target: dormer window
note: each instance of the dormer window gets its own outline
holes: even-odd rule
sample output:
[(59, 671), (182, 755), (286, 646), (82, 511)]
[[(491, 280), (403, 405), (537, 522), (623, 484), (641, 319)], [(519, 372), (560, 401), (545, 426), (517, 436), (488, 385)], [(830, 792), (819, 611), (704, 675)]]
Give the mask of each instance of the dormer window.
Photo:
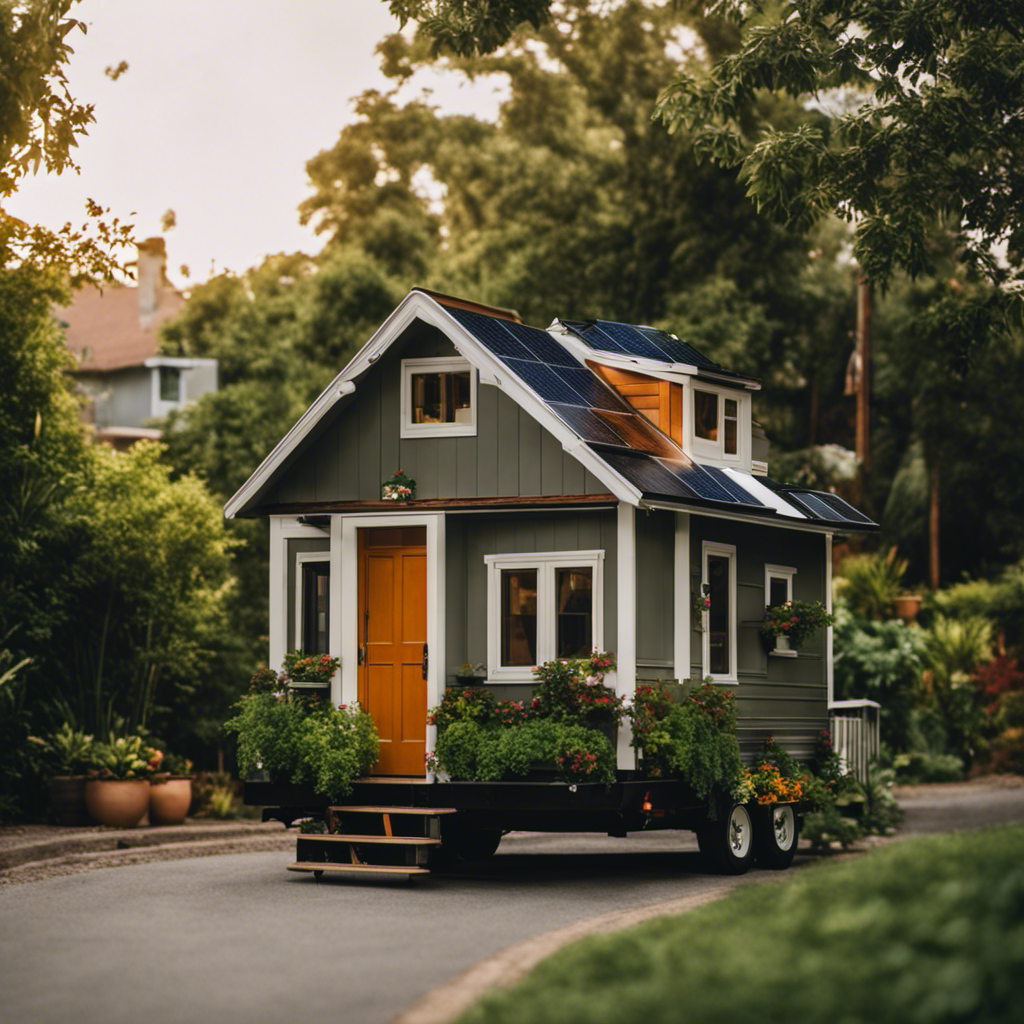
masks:
[(749, 416), (749, 407), (747, 397), (712, 389), (694, 383), (692, 390), (692, 409), (693, 451), (697, 456), (737, 463), (742, 461), (746, 434), (744, 418)]
[(476, 373), (466, 360), (456, 357), (402, 360), (402, 437), (476, 436)]

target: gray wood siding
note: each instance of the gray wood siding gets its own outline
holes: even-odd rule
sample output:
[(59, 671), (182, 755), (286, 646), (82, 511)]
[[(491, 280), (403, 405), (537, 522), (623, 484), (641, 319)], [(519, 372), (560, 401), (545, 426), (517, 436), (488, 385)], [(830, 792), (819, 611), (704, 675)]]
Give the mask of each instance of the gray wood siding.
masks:
[[(456, 671), (464, 662), (487, 664), (487, 575), (484, 556), (494, 554), (604, 549), (604, 644), (614, 651), (617, 633), (616, 538), (617, 521), (615, 510), (561, 512), (446, 516), (446, 636), (447, 682), (452, 685)], [(532, 684), (508, 684), (508, 690), (519, 695), (532, 690)]]
[(637, 679), (670, 679), (674, 677), (674, 583), (675, 513), (667, 511), (650, 511), (638, 510), (636, 514)]
[(477, 385), (477, 436), (469, 437), (401, 439), (400, 434), (401, 359), (458, 355), (449, 339), (433, 328), (416, 321), (361, 380), (354, 395), (339, 402), (339, 408), (302, 447), (273, 490), (262, 499), (265, 505), (292, 502), (374, 500), (381, 497), (381, 484), (399, 468), (417, 482), (417, 498), (489, 497), (605, 493), (608, 489), (562, 448), (559, 442), (503, 392), (491, 385)]
[[(699, 592), (703, 540), (736, 546), (738, 639), (737, 646), (739, 737), (744, 756), (754, 757), (769, 734), (798, 758), (810, 757), (817, 731), (828, 728), (825, 630), (804, 645), (797, 658), (768, 657), (757, 634), (765, 609), (764, 577), (766, 563), (796, 567), (793, 589), (794, 599), (825, 601), (825, 538), (820, 535), (713, 519), (695, 515), (691, 517), (691, 595)], [(702, 633), (694, 630), (691, 645), (692, 679), (701, 679)]]

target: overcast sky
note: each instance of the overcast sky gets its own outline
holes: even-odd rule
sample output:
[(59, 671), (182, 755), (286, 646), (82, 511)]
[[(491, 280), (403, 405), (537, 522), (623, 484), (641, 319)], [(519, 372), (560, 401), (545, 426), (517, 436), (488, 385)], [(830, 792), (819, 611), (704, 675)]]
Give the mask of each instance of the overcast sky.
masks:
[[(170, 276), (180, 287), (188, 284), (176, 271), (181, 264), (189, 265), (193, 285), (226, 268), (239, 273), (274, 252), (317, 251), (323, 243), (298, 223), (297, 205), (310, 193), (304, 163), (336, 140), (339, 130), (353, 119), (351, 99), (366, 88), (386, 88), (373, 48), (384, 35), (399, 28), (380, 0), (82, 0), (74, 14), (89, 25), (87, 36), (75, 31), (70, 38), (75, 52), (69, 75), (71, 92), (78, 101), (95, 103), (96, 122), (76, 153), (82, 174), (28, 178), (10, 204), (10, 213), (54, 228), (81, 219), (86, 195), (111, 208), (113, 214), (134, 221), (138, 238), (159, 234), (163, 212), (174, 209), (178, 225), (166, 235)], [(433, 79), (417, 83), (435, 88), (434, 99), (443, 109), (492, 114), (497, 104), (492, 86), (462, 86)], [(128, 61), (129, 69), (116, 82), (105, 76), (104, 68)]]

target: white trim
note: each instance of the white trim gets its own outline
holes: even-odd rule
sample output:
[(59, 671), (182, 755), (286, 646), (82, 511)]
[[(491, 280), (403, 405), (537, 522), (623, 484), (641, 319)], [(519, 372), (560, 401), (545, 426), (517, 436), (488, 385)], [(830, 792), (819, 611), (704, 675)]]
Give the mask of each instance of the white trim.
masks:
[(275, 671), (280, 671), (283, 664), (286, 651), (288, 574), (287, 555), (287, 537), (283, 530), (284, 517), (270, 516), (269, 553), (269, 637), (268, 666)]
[[(826, 667), (827, 701), (830, 708), (834, 705), (834, 654), (833, 647), (834, 635), (832, 626), (827, 626), (826, 631), (825, 651)], [(825, 575), (826, 611), (831, 614), (833, 610), (833, 566), (833, 535), (828, 533), (825, 537)]]
[[(637, 627), (636, 572), (636, 508), (622, 501), (617, 508), (617, 541), (616, 545), (617, 577), (617, 603), (616, 694), (631, 697), (635, 694), (637, 665), (636, 632)], [(624, 720), (619, 726), (617, 748), (617, 767), (624, 770), (633, 769), (636, 765), (635, 752), (631, 746), (632, 730), (628, 720)]]
[(307, 436), (342, 397), (355, 391), (355, 381), (375, 363), (391, 343), (417, 318), (441, 330), (486, 379), (494, 379), (499, 387), (568, 450), (572, 450), (574, 457), (620, 500), (635, 506), (641, 501), (641, 492), (585, 446), (573, 432), (527, 387), (522, 383), (442, 306), (424, 293), (413, 290), (398, 306), (340, 374), (334, 379), (225, 506), (225, 516), (232, 519), (259, 498), (260, 494)]
[(604, 630), (603, 613), (604, 591), (603, 565), (606, 552), (602, 549), (492, 554), (483, 557), (487, 568), (488, 634), (488, 682), (534, 682), (533, 666), (502, 666), (500, 662), (501, 642), (501, 604), (500, 579), (502, 571), (513, 569), (537, 569), (537, 613), (536, 664), (542, 664), (556, 658), (555, 570), (559, 568), (592, 568), (592, 647), (597, 650), (604, 650)]
[(787, 517), (804, 520), (808, 518), (805, 514), (787, 502), (778, 494), (756, 479), (751, 473), (747, 473), (731, 467), (725, 467), (723, 471), (728, 477), (736, 482), (766, 506)]
[[(168, 367), (158, 364), (150, 367), (151, 385), (151, 418), (160, 418), (167, 416), (170, 412), (182, 409), (187, 403), (186, 377), (177, 367)], [(160, 374), (163, 368), (178, 369), (178, 398), (174, 400), (166, 400), (161, 397)]]
[[(775, 516), (762, 516), (733, 512), (719, 508), (711, 509), (701, 506), (689, 504), (683, 501), (675, 502), (645, 499), (637, 506), (642, 509), (660, 509), (672, 511), (682, 511), (719, 520), (725, 520), (821, 534), (834, 532), (836, 527), (834, 523), (807, 520), (803, 522), (783, 519)], [(852, 525), (844, 526), (843, 534), (865, 532)]]
[(704, 628), (702, 636), (702, 677), (710, 676), (717, 683), (738, 683), (737, 662), (737, 558), (735, 546), (703, 541), (701, 574), (702, 586), (709, 583), (708, 562), (709, 556), (729, 558), (729, 647), (729, 672), (723, 674), (710, 672), (710, 628)]
[(786, 601), (793, 601), (793, 581), (798, 569), (794, 567), (766, 563), (764, 581), (764, 603), (766, 608), (770, 606), (770, 582), (772, 577), (785, 580), (787, 588), (787, 594)]
[(190, 369), (218, 365), (218, 360), (214, 358), (205, 358), (155, 356), (144, 359), (143, 367), (149, 368), (163, 366), (176, 367), (182, 369)]
[[(340, 536), (339, 551), (340, 571), (337, 575), (339, 586), (343, 577), (347, 582), (347, 598), (340, 610), (339, 634), (341, 638), (342, 660), (340, 677), (340, 702), (353, 703), (358, 697), (358, 530), (379, 527), (410, 526), (426, 526), (426, 596), (428, 660), (427, 697), (424, 717), (428, 708), (439, 704), (444, 690), (446, 674), (445, 626), (445, 513), (401, 514), (384, 513), (356, 517), (334, 516)], [(426, 750), (433, 750), (436, 743), (436, 727), (427, 726)], [(332, 558), (332, 585), (335, 578), (334, 563)]]
[(331, 691), (331, 700), (336, 705), (343, 703), (342, 669), (347, 655), (345, 649), (343, 630), (345, 605), (357, 599), (354, 586), (344, 586), (343, 569), (342, 516), (333, 514), (330, 518), (330, 616), (329, 629), (333, 650), (341, 655), (341, 665), (332, 680)]
[(676, 512), (675, 517), (674, 577), (674, 675), (680, 683), (691, 676), (691, 628), (692, 600), (690, 590), (690, 526), (688, 513)]
[[(325, 538), (328, 542), (328, 546), (323, 552), (297, 552), (295, 558), (294, 590), (295, 596), (295, 608), (293, 638), (293, 649), (300, 650), (304, 631), (304, 594), (302, 565), (307, 562), (330, 562), (330, 553), (329, 538)], [(331, 638), (330, 622), (327, 623), (328, 637)], [(331, 645), (329, 641), (328, 646), (329, 652)]]
[[(683, 386), (684, 429), (682, 446), (686, 454), (702, 462), (726, 469), (733, 468), (742, 469), (748, 476), (751, 468), (751, 421), (752, 413), (749, 393), (707, 383), (703, 380), (690, 379)], [(717, 441), (696, 437), (694, 407), (697, 390), (716, 396), (718, 409), (717, 420)], [(725, 401), (730, 400), (737, 402), (737, 453), (725, 454), (724, 447)]]
[[(400, 401), (401, 415), (400, 438), (470, 436), (477, 436), (477, 372), (467, 359), (460, 357), (433, 357), (401, 360), (401, 376)], [(411, 394), (412, 378), (414, 374), (426, 372), (449, 372), (468, 371), (470, 376), (470, 422), (416, 424), (412, 420), (412, 403)]]

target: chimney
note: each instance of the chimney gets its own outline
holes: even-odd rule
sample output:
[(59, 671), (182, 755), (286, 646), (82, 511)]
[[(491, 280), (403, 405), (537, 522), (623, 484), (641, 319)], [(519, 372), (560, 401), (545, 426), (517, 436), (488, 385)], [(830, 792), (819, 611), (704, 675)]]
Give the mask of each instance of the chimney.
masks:
[(153, 237), (138, 244), (137, 279), (138, 308), (140, 325), (144, 330), (149, 328), (160, 305), (165, 281), (166, 251), (164, 239), (160, 237)]

